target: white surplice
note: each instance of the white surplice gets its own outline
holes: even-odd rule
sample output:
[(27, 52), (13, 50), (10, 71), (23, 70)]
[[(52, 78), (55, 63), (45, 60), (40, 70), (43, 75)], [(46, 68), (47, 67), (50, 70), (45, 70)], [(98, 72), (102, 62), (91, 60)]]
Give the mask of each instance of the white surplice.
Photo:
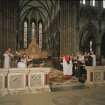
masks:
[(64, 59), (66, 58), (63, 58), (63, 74), (66, 75), (72, 75), (72, 69), (73, 63), (72, 65), (72, 60), (68, 61), (70, 62), (68, 64), (66, 60)]

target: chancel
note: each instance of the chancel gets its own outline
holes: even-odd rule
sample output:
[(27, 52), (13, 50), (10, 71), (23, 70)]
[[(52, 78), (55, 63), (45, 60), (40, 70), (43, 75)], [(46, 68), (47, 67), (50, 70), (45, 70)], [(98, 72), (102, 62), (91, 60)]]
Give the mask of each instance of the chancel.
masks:
[(81, 85), (86, 87), (93, 86), (99, 86), (100, 84), (105, 85), (105, 0), (0, 0), (0, 96), (3, 95), (26, 94), (41, 92), (51, 92), (56, 90), (67, 89), (68, 87), (65, 88), (65, 86), (70, 86), (69, 88), (80, 87)]

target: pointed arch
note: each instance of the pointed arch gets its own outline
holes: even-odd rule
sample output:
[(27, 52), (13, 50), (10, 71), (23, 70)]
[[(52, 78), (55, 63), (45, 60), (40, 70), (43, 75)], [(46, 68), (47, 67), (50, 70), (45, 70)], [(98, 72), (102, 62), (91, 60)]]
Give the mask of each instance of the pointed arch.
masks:
[(79, 44), (80, 50), (84, 52), (85, 51), (89, 52), (90, 50), (90, 41), (92, 41), (92, 48), (95, 53), (96, 49), (96, 36), (97, 30), (93, 23), (89, 22), (91, 23), (86, 24), (88, 25), (83, 26), (82, 30), (80, 32), (80, 46)]

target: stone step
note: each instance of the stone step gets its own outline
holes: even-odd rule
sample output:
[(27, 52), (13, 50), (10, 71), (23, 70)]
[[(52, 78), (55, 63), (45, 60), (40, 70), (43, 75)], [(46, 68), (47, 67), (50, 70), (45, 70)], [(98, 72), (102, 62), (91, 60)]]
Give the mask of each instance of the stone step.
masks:
[(83, 89), (87, 88), (84, 83), (76, 82), (72, 83), (74, 82), (68, 82), (64, 83), (54, 83), (50, 84), (50, 88), (52, 92), (59, 91), (65, 91), (77, 89)]

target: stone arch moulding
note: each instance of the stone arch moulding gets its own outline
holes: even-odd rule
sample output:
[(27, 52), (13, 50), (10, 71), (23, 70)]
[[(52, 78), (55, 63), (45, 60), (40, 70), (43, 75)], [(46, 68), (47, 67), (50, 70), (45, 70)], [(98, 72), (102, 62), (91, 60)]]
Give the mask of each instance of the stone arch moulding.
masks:
[(92, 41), (92, 49), (95, 53), (96, 51), (96, 42), (97, 44), (96, 39), (97, 33), (97, 29), (93, 23), (91, 22), (89, 22), (89, 23), (83, 26), (80, 32), (80, 38), (79, 45), (80, 51), (84, 52), (87, 51), (85, 52), (90, 52), (90, 41)]

